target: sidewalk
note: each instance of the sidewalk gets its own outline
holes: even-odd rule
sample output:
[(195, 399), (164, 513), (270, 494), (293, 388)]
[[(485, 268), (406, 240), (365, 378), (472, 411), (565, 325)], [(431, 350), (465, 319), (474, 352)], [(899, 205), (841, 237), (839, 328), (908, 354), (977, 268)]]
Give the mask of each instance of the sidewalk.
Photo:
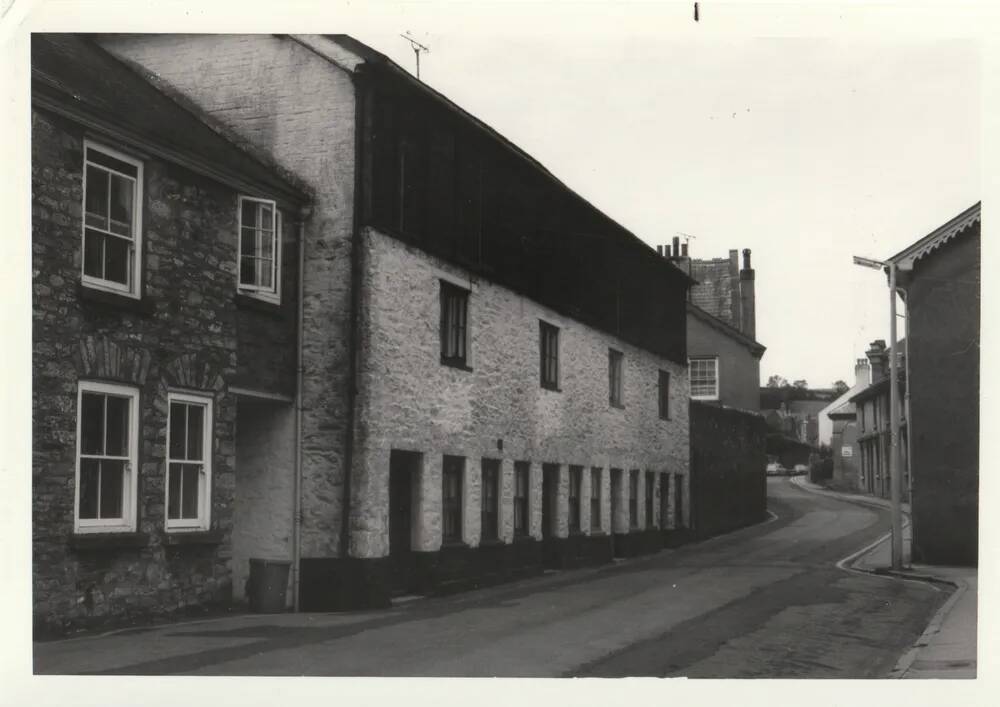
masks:
[[(922, 678), (973, 679), (977, 677), (977, 568), (935, 566), (910, 563), (910, 545), (909, 504), (902, 504), (904, 515), (903, 544), (904, 570), (896, 572), (891, 569), (891, 552), (888, 534), (871, 547), (848, 561), (850, 569), (877, 574), (889, 574), (910, 580), (934, 582), (955, 587), (955, 591), (934, 616), (923, 633), (910, 650), (902, 656), (888, 677), (913, 679)], [(891, 506), (888, 500), (864, 495), (830, 491), (809, 481), (803, 477), (792, 477), (791, 482), (807, 491), (836, 497), (844, 501), (886, 508)]]

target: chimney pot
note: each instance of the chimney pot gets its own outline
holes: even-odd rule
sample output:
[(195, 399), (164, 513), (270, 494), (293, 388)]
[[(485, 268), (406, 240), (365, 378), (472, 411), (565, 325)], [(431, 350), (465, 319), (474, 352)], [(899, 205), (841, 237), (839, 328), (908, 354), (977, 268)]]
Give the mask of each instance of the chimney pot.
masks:
[(747, 248), (743, 250), (743, 268), (747, 270), (751, 269), (751, 249)]
[(679, 237), (674, 236), (672, 240), (673, 246), (673, 253), (674, 257), (679, 257), (681, 253), (680, 248), (680, 241)]
[(688, 244), (684, 242), (681, 246), (681, 256), (684, 257), (688, 257)]
[(664, 250), (663, 245), (657, 245), (657, 251), (658, 255), (662, 257), (664, 254)]

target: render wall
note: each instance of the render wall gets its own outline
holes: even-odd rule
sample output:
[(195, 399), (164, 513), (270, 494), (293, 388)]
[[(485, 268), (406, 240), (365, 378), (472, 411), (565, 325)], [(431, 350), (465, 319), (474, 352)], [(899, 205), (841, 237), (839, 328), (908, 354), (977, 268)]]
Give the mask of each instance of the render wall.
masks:
[(973, 234), (963, 234), (917, 263), (909, 289), (910, 333), (908, 339), (911, 381), (910, 396), (913, 469), (913, 496), (914, 560), (938, 564), (978, 564), (979, 465), (980, 295), (980, 237), (977, 223)]
[(719, 402), (731, 407), (754, 411), (760, 411), (760, 360), (754, 356), (747, 347), (693, 315), (687, 314), (687, 337), (688, 357), (711, 356), (718, 356)]
[(348, 408), (347, 404), (351, 242), (354, 209), (355, 115), (354, 88), (349, 74), (290, 38), (268, 35), (163, 35), (105, 35), (101, 40), (104, 47), (151, 70), (237, 134), (309, 184), (314, 190), (313, 214), (305, 224), (305, 263), (304, 330), (310, 333), (304, 340), (303, 421), (302, 556), (336, 557), (340, 539)]
[[(236, 439), (236, 478), (232, 548), (233, 598), (238, 601), (246, 600), (245, 588), (251, 559), (279, 560), (291, 563), (293, 550), (294, 480), (294, 407), (287, 403), (265, 402), (242, 398), (237, 402)], [(293, 600), (291, 589), (292, 578), (290, 572), (286, 603), (291, 607)]]
[[(564, 514), (569, 464), (584, 466), (582, 497), (589, 498), (589, 468), (603, 468), (602, 531), (610, 531), (610, 468), (630, 469), (688, 475), (688, 382), (686, 368), (568, 319), (485, 279), (471, 280), (465, 271), (370, 228), (364, 230), (361, 361), (357, 450), (351, 524), (351, 556), (380, 557), (388, 554), (387, 505), (390, 450), (397, 449), (423, 452), (421, 525), (414, 550), (440, 549), (441, 459), (444, 453), (466, 457), (464, 541), (472, 547), (479, 543), (480, 460), (485, 457), (502, 459), (501, 538), (508, 543), (512, 535), (512, 478), (514, 461), (531, 461), (531, 535), (541, 537), (541, 464), (560, 464), (559, 536), (567, 535)], [(440, 364), (440, 281), (444, 279), (469, 289), (470, 371)], [(560, 391), (543, 390), (539, 383), (539, 318), (560, 327)], [(608, 399), (608, 347), (625, 354), (624, 409), (610, 407)], [(671, 373), (670, 420), (659, 419), (657, 404), (658, 369)], [(580, 524), (589, 533), (589, 504), (584, 503)], [(638, 502), (640, 528), (646, 526), (641, 495)]]
[[(233, 190), (156, 159), (144, 159), (142, 215), (142, 298), (100, 297), (81, 286), (81, 226), (84, 129), (68, 121), (37, 110), (32, 114), (33, 462), (33, 596), (36, 627), (48, 631), (142, 615), (168, 613), (192, 605), (231, 599), (230, 556), (235, 482), (235, 398), (226, 391), (239, 370), (262, 367), (239, 347), (238, 322), (248, 322), (259, 332), (286, 330), (283, 312), (243, 312), (236, 301), (237, 195)], [(77, 429), (77, 392), (79, 380), (119, 382), (139, 389), (138, 533), (95, 539), (83, 547), (74, 533), (75, 454)], [(168, 388), (199, 389), (214, 396), (214, 446), (212, 460), (211, 533), (196, 544), (175, 544), (164, 531), (165, 455)], [(279, 385), (280, 370), (261, 375), (261, 386)], [(270, 345), (280, 349), (284, 340), (276, 333)], [(285, 231), (287, 249), (296, 247)], [(101, 142), (119, 148), (112, 139)]]

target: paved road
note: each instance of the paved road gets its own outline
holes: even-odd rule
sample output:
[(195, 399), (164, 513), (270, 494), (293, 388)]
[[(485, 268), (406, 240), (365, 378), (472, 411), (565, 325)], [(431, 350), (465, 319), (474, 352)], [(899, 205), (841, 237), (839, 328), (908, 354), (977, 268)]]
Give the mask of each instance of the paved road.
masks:
[(886, 511), (851, 504), (801, 490), (784, 479), (768, 479), (769, 508), (779, 517), (769, 523), (644, 559), (597, 569), (549, 574), (544, 577), (447, 598), (416, 601), (389, 610), (356, 614), (310, 614), (240, 617), (35, 645), (36, 673), (210, 674), (215, 675), (579, 676), (802, 677), (881, 677), (916, 639), (947, 596), (941, 589), (917, 583), (838, 570), (834, 563), (883, 534), (890, 523)]

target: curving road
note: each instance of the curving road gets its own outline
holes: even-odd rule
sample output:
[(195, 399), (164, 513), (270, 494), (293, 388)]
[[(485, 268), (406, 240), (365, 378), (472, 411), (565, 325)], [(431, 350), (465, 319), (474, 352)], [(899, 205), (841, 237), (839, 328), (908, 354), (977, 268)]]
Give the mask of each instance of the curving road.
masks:
[(855, 505), (802, 490), (785, 479), (768, 479), (769, 509), (778, 517), (768, 523), (644, 559), (591, 570), (565, 572), (452, 597), (410, 602), (389, 610), (356, 614), (310, 614), (238, 617), (35, 645), (35, 671), (45, 673), (433, 676), (635, 676), (853, 678), (884, 676), (922, 631), (947, 594), (931, 585), (840, 570), (835, 563), (881, 536), (890, 524), (885, 510)]

